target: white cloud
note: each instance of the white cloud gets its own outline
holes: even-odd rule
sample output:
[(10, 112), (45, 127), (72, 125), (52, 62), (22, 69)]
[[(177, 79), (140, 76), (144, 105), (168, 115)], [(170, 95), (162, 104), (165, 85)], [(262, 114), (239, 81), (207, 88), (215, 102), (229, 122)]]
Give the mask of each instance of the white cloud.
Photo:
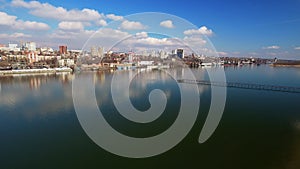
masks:
[(77, 22), (63, 21), (64, 22), (60, 22), (58, 25), (59, 29), (66, 30), (83, 30), (84, 28), (84, 26), (82, 22)]
[[(184, 39), (172, 38), (160, 38), (150, 37), (146, 36), (146, 33), (142, 32), (137, 34), (133, 38), (127, 39), (123, 42), (119, 44), (118, 44), (119, 49), (133, 49), (136, 53), (136, 51), (140, 52), (147, 51), (156, 51), (161, 50), (170, 51), (174, 49), (180, 48), (184, 49), (185, 52), (190, 54), (194, 52), (198, 53), (199, 54), (208, 53), (208, 52), (212, 53), (215, 52), (199, 45), (199, 40), (200, 40), (200, 43), (206, 43), (203, 40), (194, 38), (194, 39), (189, 38), (191, 37), (187, 37), (183, 40)], [(195, 43), (191, 45), (191, 41)]]
[[(96, 31), (94, 30), (82, 30), (75, 32), (70, 31), (66, 30), (57, 30), (49, 36), (50, 38), (69, 39), (76, 39), (80, 40), (81, 38), (85, 37), (86, 39), (91, 38), (91, 40), (95, 40), (99, 42), (97, 43), (105, 43), (106, 39), (110, 38), (111, 39), (120, 39), (124, 38), (130, 35), (126, 32), (124, 32), (122, 31), (109, 28), (104, 28)], [(93, 37), (89, 37), (92, 36), (93, 34)], [(117, 42), (116, 40), (115, 44)]]
[(206, 44), (206, 40), (203, 39), (203, 38), (196, 36), (187, 36), (183, 38), (183, 41), (188, 45), (193, 48), (196, 48), (202, 45)]
[(110, 28), (103, 28), (105, 29), (101, 29), (96, 32), (95, 37), (96, 38), (110, 38), (121, 39), (126, 37), (130, 35), (126, 32), (122, 32), (124, 31), (117, 30)]
[(0, 34), (0, 38), (8, 39), (15, 38), (27, 38), (32, 36), (27, 34), (21, 33), (14, 33), (12, 34)]
[[(98, 43), (103, 45), (105, 43), (109, 40), (114, 40), (114, 42), (111, 41), (111, 44), (112, 50), (121, 51), (127, 51), (131, 49), (135, 51), (136, 52), (141, 52), (147, 50), (159, 50), (166, 49), (170, 50), (178, 47), (178, 45), (183, 45), (179, 43), (177, 39), (167, 38), (161, 38), (149, 37), (149, 35), (145, 32), (139, 32), (134, 35), (130, 35), (129, 33), (120, 31), (121, 30), (105, 29), (107, 30), (102, 30), (99, 34), (99, 32), (95, 34), (95, 38), (96, 37), (94, 41)], [(116, 35), (114, 34), (118, 34), (118, 35), (114, 37), (108, 36), (111, 35)], [(107, 39), (107, 40), (103, 40), (103, 39)], [(96, 39), (98, 38), (99, 40)]]
[(17, 18), (16, 16), (8, 15), (8, 14), (4, 12), (0, 12), (0, 26), (2, 25), (12, 27), (10, 28), (21, 30), (47, 30), (51, 28), (46, 24), (41, 22), (29, 21), (17, 20)]
[[(53, 39), (57, 40), (64, 39), (75, 39), (75, 38), (78, 34), (78, 32), (72, 32), (61, 30), (57, 30), (55, 31), (51, 34), (48, 35), (49, 38), (53, 40)], [(80, 33), (82, 33), (81, 31)]]
[(134, 37), (129, 40), (130, 43), (133, 44), (137, 45), (152, 46), (169, 46), (177, 44), (177, 43), (178, 42), (171, 38), (157, 38), (149, 37), (147, 32), (137, 32)]
[[(47, 37), (51, 43), (52, 45), (52, 47), (56, 47), (57, 49), (57, 44), (67, 44), (68, 46), (68, 48), (77, 49), (83, 49), (81, 48), (85, 45), (84, 44), (88, 39), (95, 31), (85, 30), (72, 31), (66, 30), (58, 29), (56, 30), (50, 34), (47, 35)], [(39, 41), (38, 39), (37, 41)]]
[(280, 54), (273, 52), (269, 52), (265, 54), (268, 56), (278, 56)]
[(228, 53), (220, 51), (221, 52), (217, 52), (218, 54), (222, 56), (226, 56)]
[(165, 45), (169, 46), (174, 45), (174, 44), (171, 39), (165, 38), (160, 39), (151, 37), (148, 37), (146, 38), (137, 39), (136, 42), (136, 43), (144, 45), (157, 46), (167, 46)]
[(122, 17), (124, 16), (118, 16), (114, 14), (109, 14), (105, 16), (108, 17), (106, 18), (116, 21), (125, 19)]
[(34, 30), (47, 30), (51, 28), (47, 25), (47, 24), (39, 22), (31, 21), (26, 21), (18, 20), (14, 25), (14, 26), (16, 29), (27, 30), (27, 29)]
[(139, 38), (144, 38), (148, 37), (148, 33), (146, 32), (139, 32), (134, 35)]
[(137, 49), (139, 53), (140, 52), (152, 50), (163, 50), (170, 51), (177, 48), (182, 48), (186, 51), (189, 51), (186, 53), (192, 53), (191, 49), (198, 53), (208, 53), (208, 52), (212, 53), (215, 52), (211, 50), (207, 50), (204, 45), (207, 44), (205, 40), (199, 36), (187, 36), (182, 39), (174, 38), (160, 38), (152, 37), (145, 32), (139, 32), (135, 34), (136, 35), (128, 38), (124, 39), (113, 48), (120, 50), (125, 50), (132, 49), (136, 52)]
[(142, 23), (138, 22), (125, 20), (125, 22), (124, 20), (121, 24), (121, 28), (127, 30), (139, 30), (146, 29), (146, 25), (145, 27)]
[(13, 25), (16, 21), (17, 17), (15, 16), (8, 15), (8, 14), (4, 12), (0, 12), (0, 25), (5, 25), (9, 26)]
[(249, 55), (258, 56), (260, 54), (256, 52), (251, 52), (247, 54)]
[(22, 0), (12, 0), (11, 4), (14, 6), (18, 6), (27, 8), (34, 7), (39, 7), (40, 3), (37, 1), (25, 2)]
[(159, 50), (168, 48), (171, 49), (175, 49), (179, 47), (185, 45), (182, 43), (180, 43), (180, 40), (173, 38), (161, 38), (149, 37), (149, 35), (145, 32), (140, 32), (129, 38), (123, 39), (125, 40), (120, 43), (119, 43), (117, 47), (120, 49), (131, 49), (135, 50), (140, 49), (145, 49), (149, 50), (150, 49)]
[(161, 22), (160, 21), (160, 26), (167, 28), (174, 28), (173, 22), (170, 20), (166, 20)]
[(198, 35), (194, 35), (186, 36), (182, 39), (185, 46), (186, 50), (192, 50), (193, 53), (209, 55), (215, 55), (216, 53), (211, 47), (204, 38), (203, 36), (196, 34)]
[(294, 49), (296, 50), (300, 50), (300, 45), (299, 47), (295, 47)]
[(72, 31), (59, 29), (52, 33), (50, 37), (52, 42), (67, 43), (72, 42), (72, 48), (82, 48), (84, 44), (86, 45), (84, 50), (89, 50), (90, 46), (95, 46), (93, 45), (102, 46), (107, 50), (111, 49), (115, 51), (125, 51), (131, 49), (135, 50), (139, 49), (148, 50), (163, 50), (170, 51), (177, 48), (182, 48), (187, 51), (190, 51), (189, 47), (196, 49), (198, 53), (206, 53), (209, 51), (204, 51), (205, 48), (200, 45), (207, 44), (205, 40), (198, 36), (188, 36), (183, 39), (171, 38), (161, 38), (151, 37), (145, 32), (140, 32), (132, 35), (127, 32), (120, 30), (108, 28), (104, 28), (97, 31), (92, 30), (88, 30)]
[(262, 49), (279, 49), (281, 47), (279, 46), (274, 45), (272, 46), (262, 47)]
[(81, 10), (74, 9), (70, 10), (68, 10), (62, 7), (56, 7), (48, 3), (41, 3), (37, 1), (34, 1), (26, 2), (22, 0), (14, 0), (11, 2), (12, 6), (18, 7), (22, 7), (30, 9), (30, 13), (33, 15), (40, 17), (49, 18), (60, 20), (69, 21), (93, 21), (98, 20), (103, 17), (103, 14), (101, 14), (97, 11), (92, 9), (89, 9), (85, 8)]
[[(65, 43), (71, 46), (71, 48), (76, 48), (80, 49), (85, 46), (85, 50), (89, 50), (91, 45), (92, 46), (99, 46), (99, 45), (104, 47), (107, 49), (114, 45), (119, 41), (130, 35), (126, 32), (109, 28), (104, 28), (102, 29), (97, 30), (99, 31), (91, 30), (86, 30), (72, 31), (59, 29), (54, 31), (52, 34), (48, 35), (49, 39), (53, 42), (60, 43)], [(85, 44), (86, 46), (83, 45)]]
[(98, 21), (95, 23), (99, 26), (106, 26), (107, 24), (108, 23), (104, 20), (102, 19)]
[(184, 31), (184, 34), (187, 35), (205, 35), (209, 36), (213, 34), (213, 31), (212, 30), (207, 28), (206, 26), (203, 26), (198, 29), (191, 29)]

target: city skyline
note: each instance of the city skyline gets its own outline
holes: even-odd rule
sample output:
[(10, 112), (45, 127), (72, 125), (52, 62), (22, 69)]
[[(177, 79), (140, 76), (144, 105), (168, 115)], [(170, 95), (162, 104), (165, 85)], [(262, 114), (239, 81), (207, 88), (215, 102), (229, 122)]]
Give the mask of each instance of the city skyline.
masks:
[[(42, 47), (47, 46), (57, 48), (58, 45), (66, 45), (71, 49), (81, 49), (90, 36), (103, 26), (108, 26), (98, 33), (98, 38), (102, 38), (104, 42), (126, 37), (132, 34), (136, 35), (144, 47), (156, 45), (167, 46), (174, 43), (171, 40), (175, 38), (146, 33), (149, 32), (167, 32), (186, 43), (194, 43), (199, 44), (206, 43), (208, 40), (198, 36), (199, 34), (204, 35), (211, 41), (220, 56), (240, 56), (266, 57), (271, 58), (278, 57), (284, 59), (300, 59), (300, 37), (299, 33), (300, 25), (300, 13), (297, 12), (300, 6), (300, 1), (296, 0), (286, 1), (253, 1), (249, 2), (231, 1), (215, 2), (217, 1), (202, 2), (194, 1), (184, 2), (165, 1), (161, 2), (119, 1), (114, 0), (108, 1), (68, 2), (64, 2), (52, 0), (44, 1), (32, 1), (14, 0), (10, 1), (2, 0), (0, 7), (0, 43), (5, 44), (11, 42), (16, 43), (20, 41), (34, 41)], [(131, 14), (149, 11), (167, 13), (184, 19), (194, 24), (198, 29), (183, 27), (172, 18), (163, 18), (156, 23), (152, 23), (146, 19), (141, 20), (132, 18), (128, 19), (126, 16)], [(106, 47), (106, 43), (97, 45)], [(117, 23), (114, 25), (110, 25), (111, 22)]]

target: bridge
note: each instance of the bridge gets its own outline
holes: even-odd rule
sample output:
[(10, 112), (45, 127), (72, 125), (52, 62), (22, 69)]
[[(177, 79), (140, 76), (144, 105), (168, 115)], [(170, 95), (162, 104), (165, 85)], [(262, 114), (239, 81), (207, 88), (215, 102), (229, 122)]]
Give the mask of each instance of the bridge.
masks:
[(229, 82), (214, 82), (202, 80), (181, 79), (180, 79), (178, 79), (177, 82), (180, 83), (185, 83), (202, 85), (206, 85), (224, 87), (235, 88), (248, 89), (257, 90), (274, 91), (281, 92), (296, 93), (300, 93), (300, 87), (284, 86), (271, 85), (261, 84), (247, 83)]

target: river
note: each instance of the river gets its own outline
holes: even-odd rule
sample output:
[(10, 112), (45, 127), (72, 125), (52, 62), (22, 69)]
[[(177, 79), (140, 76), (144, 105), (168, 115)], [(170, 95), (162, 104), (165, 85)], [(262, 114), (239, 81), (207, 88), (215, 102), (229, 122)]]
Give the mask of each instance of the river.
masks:
[[(76, 78), (84, 82), (85, 77), (91, 77), (95, 88), (96, 100), (103, 115), (115, 130), (131, 137), (145, 138), (162, 133), (171, 126), (176, 119), (180, 105), (180, 93), (176, 81), (163, 71), (156, 70), (139, 72), (130, 85), (129, 90), (130, 100), (134, 107), (141, 111), (145, 111), (151, 107), (148, 98), (151, 91), (155, 89), (159, 89), (164, 92), (168, 102), (162, 115), (157, 119), (149, 123), (138, 123), (130, 122), (120, 115), (114, 105), (111, 94), (111, 80), (114, 72), (83, 72), (76, 74), (65, 73), (57, 74), (21, 75), (0, 77), (0, 168), (130, 168), (216, 168), (221, 169), (225, 168), (232, 169), (246, 168), (281, 169), (300, 169), (300, 94), (270, 91), (231, 88), (227, 88), (226, 102), (222, 118), (217, 128), (211, 137), (206, 142), (199, 144), (198, 138), (210, 108), (211, 94), (210, 86), (199, 86), (200, 107), (196, 121), (191, 130), (181, 142), (167, 152), (148, 158), (129, 158), (116, 155), (105, 150), (97, 145), (84, 131), (77, 117), (73, 103), (73, 95), (72, 88), (72, 80)], [(256, 66), (228, 67), (224, 69), (227, 82), (236, 82), (294, 86), (300, 86), (300, 68), (270, 67), (266, 65)], [(206, 69), (191, 69), (197, 79), (209, 79)], [(172, 72), (179, 76), (184, 70), (176, 69)], [(220, 68), (210, 68), (212, 72), (220, 71)], [(127, 77), (128, 71), (124, 71), (124, 81)], [(87, 103), (93, 98), (86, 98)]]

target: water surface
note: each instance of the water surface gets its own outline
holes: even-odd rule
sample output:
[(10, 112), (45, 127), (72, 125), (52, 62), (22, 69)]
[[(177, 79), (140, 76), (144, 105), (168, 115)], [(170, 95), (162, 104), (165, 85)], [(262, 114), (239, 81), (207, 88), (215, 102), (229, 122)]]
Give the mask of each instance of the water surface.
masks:
[[(149, 93), (154, 89), (160, 89), (165, 92), (168, 99), (167, 107), (161, 117), (151, 123), (145, 124), (134, 123), (127, 120), (119, 114), (113, 104), (110, 89), (110, 83), (112, 76), (112, 72), (84, 72), (75, 75), (69, 74), (45, 75), (32, 75), (8, 77), (0, 77), (0, 168), (172, 168), (186, 168), (190, 167), (205, 168), (264, 168), (280, 169), (284, 168), (293, 169), (300, 168), (300, 94), (228, 88), (227, 92), (227, 99), (224, 114), (219, 126), (211, 138), (203, 144), (198, 144), (198, 138), (206, 118), (210, 103), (210, 86), (199, 86), (201, 104), (197, 121), (191, 131), (183, 141), (171, 150), (158, 156), (142, 159), (133, 159), (117, 156), (106, 151), (97, 146), (85, 133), (80, 125), (73, 107), (72, 94), (72, 78), (94, 77), (95, 90), (99, 107), (107, 120), (116, 130), (126, 135), (143, 138), (159, 134), (171, 126), (178, 114), (180, 95), (176, 81), (162, 71), (153, 71), (151, 72), (144, 72), (142, 76), (135, 77), (130, 87), (131, 102), (138, 110), (145, 111), (150, 107), (148, 99)], [(225, 67), (227, 81), (279, 85), (300, 86), (300, 69), (294, 68), (275, 68), (266, 66)], [(193, 69), (197, 79), (209, 79), (204, 69)], [(173, 70), (178, 76), (182, 75), (182, 70)], [(219, 71), (215, 68), (210, 71)]]

